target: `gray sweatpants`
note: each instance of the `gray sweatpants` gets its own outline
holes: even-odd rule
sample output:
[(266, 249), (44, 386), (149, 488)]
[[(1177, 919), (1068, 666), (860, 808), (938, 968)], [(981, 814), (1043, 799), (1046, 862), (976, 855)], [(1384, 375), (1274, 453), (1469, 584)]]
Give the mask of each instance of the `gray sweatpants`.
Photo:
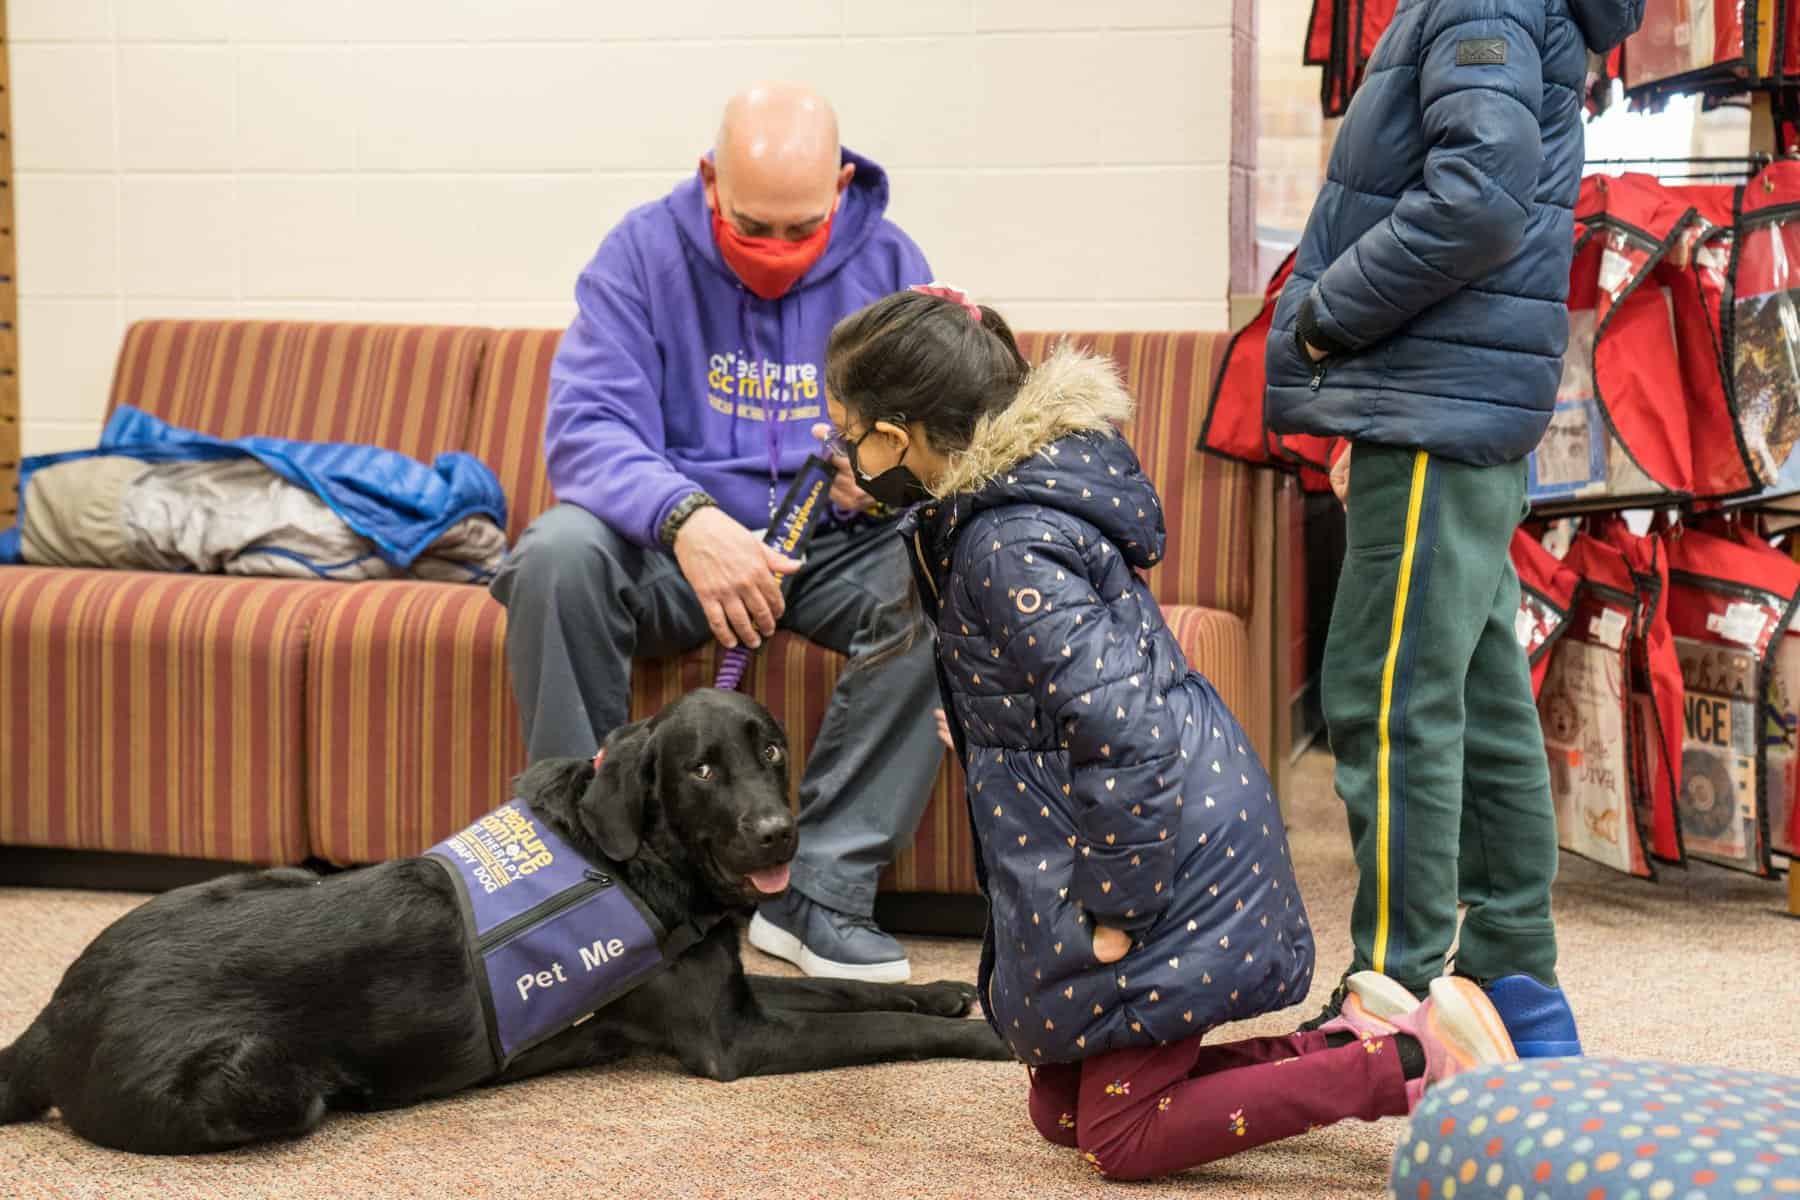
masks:
[[(674, 656), (696, 649), (712, 638), (700, 606), (672, 554), (631, 544), (585, 509), (562, 503), (531, 524), (492, 583), (492, 594), (508, 608), (507, 655), (530, 758), (592, 755), (611, 730), (627, 721), (632, 658)], [(801, 782), (798, 851), (791, 884), (809, 898), (845, 913), (871, 914), (879, 873), (912, 838), (942, 757), (932, 714), (938, 702), (931, 636), (921, 627), (910, 649), (873, 669), (842, 672)], [(903, 547), (891, 524), (822, 531), (810, 545), (804, 568), (789, 581), (782, 627), (855, 659), (902, 638), (916, 614), (899, 612), (894, 602), (909, 594), (910, 577)]]

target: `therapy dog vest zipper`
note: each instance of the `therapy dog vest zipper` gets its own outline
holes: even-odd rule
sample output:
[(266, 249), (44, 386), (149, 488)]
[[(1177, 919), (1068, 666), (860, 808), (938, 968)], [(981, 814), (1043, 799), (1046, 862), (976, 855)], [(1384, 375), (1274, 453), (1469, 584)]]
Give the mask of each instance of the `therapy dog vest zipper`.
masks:
[[(687, 924), (670, 933), (606, 863), (589, 860), (522, 800), (514, 799), (427, 851), (454, 879), (497, 1073), (521, 1053), (565, 1031), (637, 987), (705, 937), (707, 930)], [(598, 773), (604, 749), (593, 760)]]

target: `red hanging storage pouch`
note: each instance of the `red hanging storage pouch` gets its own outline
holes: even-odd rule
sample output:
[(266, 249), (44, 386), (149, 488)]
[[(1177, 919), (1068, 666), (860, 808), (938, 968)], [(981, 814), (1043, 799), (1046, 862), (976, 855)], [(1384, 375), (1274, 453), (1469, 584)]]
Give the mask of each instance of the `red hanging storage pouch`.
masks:
[(1685, 397), (1669, 382), (1680, 377), (1680, 356), (1670, 316), (1670, 302), (1660, 286), (1643, 287), (1679, 240), (1689, 220), (1688, 210), (1646, 175), (1616, 178), (1590, 177), (1581, 184), (1568, 303), (1569, 336), (1553, 419), (1528, 465), (1528, 494), (1534, 503), (1605, 497), (1649, 500), (1687, 494), (1692, 485), (1692, 459)]
[(1800, 633), (1791, 622), (1777, 644), (1764, 693), (1763, 743), (1767, 761), (1766, 803), (1771, 850), (1793, 857), (1800, 856)]
[(1350, 42), (1350, 27), (1358, 0), (1315, 0), (1308, 36), (1307, 64), (1321, 66), (1321, 110), (1326, 119), (1341, 117), (1347, 109), (1352, 95), (1355, 70)]
[(1593, 390), (1592, 341), (1598, 292), (1597, 278), (1602, 246), (1598, 236), (1577, 226), (1569, 295), (1569, 338), (1552, 418), (1539, 444), (1528, 458), (1528, 497), (1533, 503), (1603, 496), (1609, 493), (1609, 465), (1614, 441), (1600, 414)]
[[(1677, 806), (1686, 855), (1760, 875), (1769, 874), (1770, 755), (1767, 749), (1764, 707), (1771, 667), (1800, 595), (1800, 564), (1764, 543), (1688, 529), (1670, 540), (1670, 621), (1686, 687), (1681, 783)], [(1780, 790), (1792, 759), (1775, 754), (1775, 789)]]
[(1266, 427), (1264, 402), (1266, 387), (1265, 353), (1278, 297), (1292, 272), (1296, 254), (1289, 253), (1265, 289), (1265, 303), (1255, 318), (1229, 340), (1215, 380), (1197, 450), (1253, 466), (1270, 467), (1296, 474), (1305, 490), (1319, 492), (1330, 491), (1328, 474), (1342, 441), (1309, 435), (1275, 436)]
[(1735, 234), (1734, 219), (1735, 189), (1725, 185), (1671, 189), (1693, 212), (1679, 244), (1656, 273), (1673, 306), (1683, 391), (1686, 399), (1694, 496), (1729, 499), (1756, 491), (1739, 445), (1727, 381), (1723, 309)]
[(1713, 0), (1713, 66), (1726, 68), (1738, 74), (1744, 71), (1746, 46), (1742, 4), (1731, 0)]
[(1287, 467), (1274, 437), (1267, 432), (1264, 409), (1266, 385), (1265, 353), (1277, 300), (1293, 269), (1296, 255), (1290, 252), (1265, 289), (1265, 302), (1256, 317), (1229, 340), (1216, 378), (1197, 450), (1250, 465)]
[(1559, 844), (1566, 850), (1630, 875), (1653, 877), (1653, 869), (1646, 855), (1633, 781), (1643, 770), (1632, 732), (1629, 649), (1639, 605), (1630, 571), (1619, 552), (1584, 533), (1577, 535), (1563, 563), (1582, 577), (1571, 627), (1552, 652), (1539, 703), (1558, 824)]
[(1323, 67), (1321, 86), (1322, 111), (1326, 119), (1342, 116), (1365, 77), (1367, 64), (1396, 12), (1398, 0), (1315, 0), (1309, 21), (1303, 63)]
[(1357, 47), (1358, 57), (1355, 73), (1353, 90), (1360, 87), (1366, 77), (1366, 69), (1380, 40), (1393, 21), (1399, 0), (1357, 0), (1359, 34)]
[[(1629, 462), (1659, 492), (1687, 496), (1693, 490), (1692, 443), (1687, 400), (1680, 385), (1683, 370), (1670, 298), (1659, 280), (1658, 269), (1681, 243), (1694, 216), (1692, 206), (1648, 175), (1631, 175), (1591, 181), (1599, 203), (1595, 211), (1582, 207), (1586, 227), (1598, 234), (1603, 243), (1595, 299), (1593, 339), (1594, 399)], [(1612, 495), (1628, 495), (1614, 481)], [(1576, 317), (1571, 313), (1571, 341)]]
[(1628, 92), (1668, 94), (1673, 82), (1685, 85), (1679, 90), (1694, 91), (1706, 86), (1721, 86), (1744, 80), (1749, 72), (1741, 0), (1647, 0), (1643, 21), (1638, 31), (1626, 40), (1624, 77)]
[(1734, 45), (1732, 21), (1723, 13), (1706, 14), (1705, 8), (1732, 9), (1738, 5), (1721, 0), (1714, 5), (1697, 5), (1691, 0), (1646, 0), (1642, 25), (1627, 41), (1629, 49), (1626, 85), (1630, 91), (1686, 77), (1714, 74), (1719, 66), (1742, 65), (1743, 45), (1741, 18), (1736, 24)]
[(1307, 66), (1328, 66), (1332, 45), (1332, 37), (1336, 6), (1342, 0), (1315, 0), (1309, 18), (1307, 35), (1302, 63)]
[(1617, 514), (1599, 519), (1594, 534), (1621, 553), (1632, 575), (1640, 603), (1639, 622), (1632, 639), (1631, 657), (1634, 728), (1644, 770), (1638, 781), (1637, 805), (1648, 817), (1650, 854), (1663, 862), (1680, 865), (1684, 860), (1676, 802), (1683, 745), (1685, 688), (1668, 616), (1668, 559), (1665, 538), (1659, 533), (1636, 536)]
[(1578, 574), (1559, 560), (1535, 538), (1522, 528), (1514, 532), (1510, 556), (1521, 583), (1521, 604), (1515, 624), (1515, 632), (1530, 664), (1534, 699), (1540, 697), (1551, 654), (1557, 642), (1569, 630), (1581, 581)]
[(1783, 160), (1766, 168), (1738, 192), (1736, 235), (1730, 269), (1730, 304), (1727, 344), (1737, 439), (1756, 488), (1800, 488), (1800, 463), (1793, 451), (1800, 440), (1800, 160)]
[[(1767, 759), (1765, 798), (1771, 850), (1792, 857), (1800, 855), (1800, 627), (1800, 611), (1775, 644), (1763, 693), (1763, 749)], [(1748, 544), (1758, 544), (1752, 539), (1789, 536), (1790, 545), (1779, 552), (1800, 561), (1800, 537), (1791, 536), (1800, 524), (1800, 497), (1788, 496), (1747, 514), (1746, 520), (1729, 524), (1730, 535)]]

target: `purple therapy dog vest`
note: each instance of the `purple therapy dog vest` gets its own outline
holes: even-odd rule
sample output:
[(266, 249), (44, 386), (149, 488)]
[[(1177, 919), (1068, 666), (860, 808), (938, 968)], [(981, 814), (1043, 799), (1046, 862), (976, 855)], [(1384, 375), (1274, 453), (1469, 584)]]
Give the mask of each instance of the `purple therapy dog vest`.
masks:
[(627, 992), (693, 945), (704, 933), (684, 926), (673, 938), (609, 866), (589, 861), (522, 800), (514, 799), (428, 851), (455, 878), (497, 1070), (501, 1070), (524, 1051), (568, 1029)]

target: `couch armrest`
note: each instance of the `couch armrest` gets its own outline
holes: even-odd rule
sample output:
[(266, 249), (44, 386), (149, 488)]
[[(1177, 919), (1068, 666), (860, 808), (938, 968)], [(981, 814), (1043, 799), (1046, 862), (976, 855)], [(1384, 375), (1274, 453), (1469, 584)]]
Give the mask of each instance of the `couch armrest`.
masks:
[(1171, 606), (1164, 609), (1164, 616), (1193, 669), (1206, 677), (1232, 712), (1247, 729), (1254, 731), (1258, 714), (1254, 708), (1256, 693), (1251, 672), (1250, 629), (1242, 618), (1225, 611), (1194, 606)]

